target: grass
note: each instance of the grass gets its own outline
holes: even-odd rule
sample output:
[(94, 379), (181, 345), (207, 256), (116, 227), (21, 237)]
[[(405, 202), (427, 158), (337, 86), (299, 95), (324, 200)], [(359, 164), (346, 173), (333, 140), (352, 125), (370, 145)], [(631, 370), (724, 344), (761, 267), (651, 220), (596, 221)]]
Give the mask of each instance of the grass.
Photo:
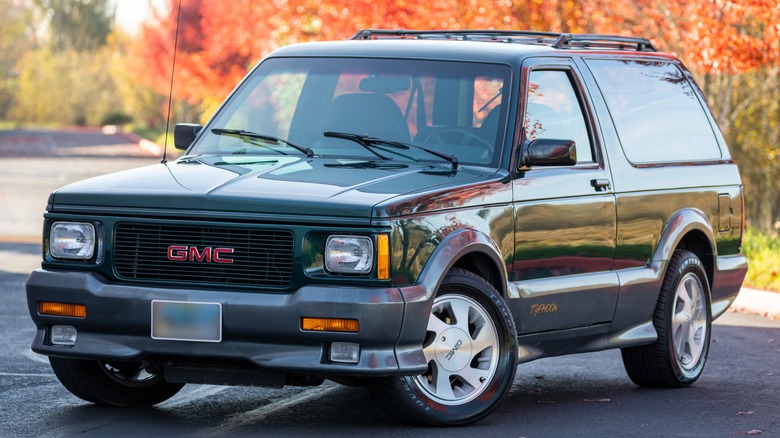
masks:
[(743, 245), (743, 253), (747, 256), (749, 265), (747, 276), (745, 280), (745, 285), (753, 288), (776, 291), (780, 291), (780, 236), (776, 235), (763, 233), (750, 227), (746, 229)]

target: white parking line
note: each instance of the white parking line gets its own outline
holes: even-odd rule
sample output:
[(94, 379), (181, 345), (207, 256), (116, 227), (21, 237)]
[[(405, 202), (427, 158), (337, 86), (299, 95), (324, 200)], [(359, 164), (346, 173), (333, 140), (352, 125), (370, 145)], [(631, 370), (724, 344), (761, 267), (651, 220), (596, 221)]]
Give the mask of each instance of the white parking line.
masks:
[(17, 377), (54, 377), (56, 376), (52, 373), (14, 373), (0, 372), (0, 376)]
[(29, 349), (26, 349), (22, 351), (20, 355), (35, 362), (44, 363), (48, 365), (49, 363), (48, 357), (43, 355), (38, 354)]
[(197, 385), (190, 389), (188, 388), (170, 400), (157, 405), (162, 408), (177, 408), (183, 406), (200, 399), (215, 395), (229, 388), (228, 386)]
[(325, 384), (325, 385), (306, 390), (291, 397), (271, 403), (253, 410), (238, 414), (233, 416), (214, 428), (205, 435), (209, 436), (225, 436), (230, 431), (244, 426), (257, 424), (267, 416), (295, 405), (319, 399), (339, 388), (340, 386), (336, 384)]

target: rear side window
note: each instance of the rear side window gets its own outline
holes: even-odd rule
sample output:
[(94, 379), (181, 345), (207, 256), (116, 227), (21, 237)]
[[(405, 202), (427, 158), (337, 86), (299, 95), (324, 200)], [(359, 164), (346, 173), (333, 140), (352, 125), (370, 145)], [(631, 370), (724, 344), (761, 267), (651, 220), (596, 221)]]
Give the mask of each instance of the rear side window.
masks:
[(586, 60), (587, 64), (593, 74), (606, 101), (627, 158), (634, 163), (683, 162), (719, 159), (722, 155), (714, 133), (705, 111), (692, 86), (678, 67), (669, 62), (617, 60)]

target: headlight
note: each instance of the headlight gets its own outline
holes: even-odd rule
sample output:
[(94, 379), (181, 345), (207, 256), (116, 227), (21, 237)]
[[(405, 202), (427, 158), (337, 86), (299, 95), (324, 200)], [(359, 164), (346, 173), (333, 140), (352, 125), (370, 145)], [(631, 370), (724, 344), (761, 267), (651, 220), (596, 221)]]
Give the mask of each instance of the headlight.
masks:
[(83, 260), (91, 259), (95, 253), (96, 242), (95, 235), (96, 237), (94, 224), (78, 222), (55, 222), (51, 227), (49, 248), (51, 256), (58, 259)]
[(325, 266), (328, 271), (334, 273), (359, 274), (368, 274), (372, 269), (374, 261), (373, 244), (371, 238), (363, 236), (355, 236), (333, 235), (328, 238), (325, 249)]

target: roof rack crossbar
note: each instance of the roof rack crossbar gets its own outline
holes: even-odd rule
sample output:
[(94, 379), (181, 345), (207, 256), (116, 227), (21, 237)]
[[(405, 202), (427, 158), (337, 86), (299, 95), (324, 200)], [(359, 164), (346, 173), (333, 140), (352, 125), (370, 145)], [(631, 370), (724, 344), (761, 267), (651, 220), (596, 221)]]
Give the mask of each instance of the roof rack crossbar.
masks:
[(511, 43), (539, 44), (548, 45), (557, 49), (605, 49), (632, 50), (642, 52), (656, 52), (657, 50), (648, 39), (644, 38), (609, 35), (556, 33), (556, 32), (500, 30), (426, 30), (362, 29), (352, 36), (350, 40), (396, 39), (446, 39), (482, 41), (491, 41)]
[(630, 37), (611, 35), (587, 34), (561, 34), (552, 46), (554, 48), (563, 49), (576, 47), (579, 48), (607, 48), (623, 50), (631, 50), (653, 52), (658, 51), (647, 38)]

